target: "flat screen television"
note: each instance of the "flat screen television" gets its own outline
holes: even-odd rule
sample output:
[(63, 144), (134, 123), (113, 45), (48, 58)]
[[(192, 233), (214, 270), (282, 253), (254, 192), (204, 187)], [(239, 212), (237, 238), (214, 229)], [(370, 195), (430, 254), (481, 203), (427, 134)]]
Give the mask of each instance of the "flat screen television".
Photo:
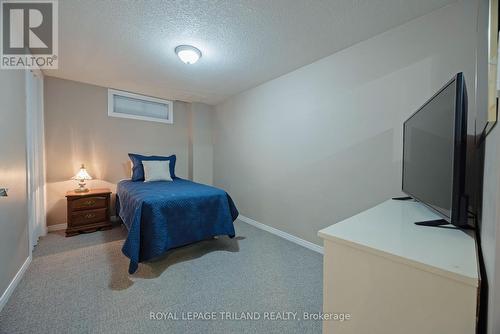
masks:
[(459, 227), (468, 227), (467, 213), (468, 203), (465, 191), (466, 173), (467, 127), (467, 95), (463, 73), (458, 73), (421, 107), (404, 122), (403, 129), (403, 171), (402, 190), (411, 197), (424, 204), (439, 214), (443, 219), (427, 222), (420, 222), (419, 225), (425, 225), (436, 226), (450, 223)]

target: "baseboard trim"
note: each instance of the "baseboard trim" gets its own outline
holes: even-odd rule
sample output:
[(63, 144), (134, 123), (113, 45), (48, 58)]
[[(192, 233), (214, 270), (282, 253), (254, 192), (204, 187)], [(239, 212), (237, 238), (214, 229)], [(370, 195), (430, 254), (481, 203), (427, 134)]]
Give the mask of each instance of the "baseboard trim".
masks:
[(0, 298), (0, 312), (1, 312), (3, 308), (7, 303), (8, 299), (9, 299), (25, 273), (29, 266), (33, 257), (29, 256), (14, 277), (9, 285)]
[(67, 228), (67, 224), (65, 223), (62, 224), (50, 225), (47, 226), (47, 230), (48, 232), (52, 232), (56, 231), (65, 230)]
[(321, 254), (323, 254), (323, 247), (290, 234), (270, 226), (264, 224), (244, 216), (240, 214), (238, 218), (241, 221), (255, 227), (273, 234), (304, 247)]

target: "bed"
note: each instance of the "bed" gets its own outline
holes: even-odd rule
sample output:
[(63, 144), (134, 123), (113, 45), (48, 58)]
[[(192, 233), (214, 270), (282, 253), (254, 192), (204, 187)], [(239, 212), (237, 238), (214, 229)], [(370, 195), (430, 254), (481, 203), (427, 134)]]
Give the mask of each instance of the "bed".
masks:
[(238, 212), (230, 196), (224, 190), (179, 178), (176, 178), (172, 181), (144, 182), (134, 182), (128, 179), (118, 182), (116, 203), (117, 213), (128, 230), (128, 235), (121, 251), (130, 259), (129, 273), (132, 274), (138, 270), (138, 263), (151, 260), (162, 255), (167, 251), (171, 249), (220, 235), (226, 235), (233, 238), (235, 234), (233, 223), (238, 216)]

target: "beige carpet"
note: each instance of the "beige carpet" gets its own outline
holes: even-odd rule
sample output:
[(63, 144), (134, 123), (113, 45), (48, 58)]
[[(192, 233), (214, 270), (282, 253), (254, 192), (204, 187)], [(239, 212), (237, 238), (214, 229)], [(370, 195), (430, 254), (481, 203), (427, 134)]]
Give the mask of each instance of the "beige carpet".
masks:
[[(231, 239), (224, 237), (173, 250), (157, 261), (140, 265), (137, 274), (127, 275), (128, 259), (120, 252), (126, 232), (120, 225), (112, 230), (66, 238), (60, 233), (52, 233), (42, 238), (34, 253), (33, 261), (21, 282), (0, 315), (0, 333), (10, 334), (21, 333), (321, 333), (321, 321), (301, 320), (302, 312), (320, 312), (322, 308), (322, 256), (316, 253), (243, 223), (236, 222), (237, 238)], [(264, 320), (265, 312), (295, 312), (298, 318), (287, 320)], [(223, 320), (221, 312), (233, 312), (233, 318), (243, 312), (252, 312), (258, 320)], [(150, 320), (150, 312), (176, 315), (179, 320)], [(187, 320), (191, 316), (205, 314), (212, 311), (215, 320)]]

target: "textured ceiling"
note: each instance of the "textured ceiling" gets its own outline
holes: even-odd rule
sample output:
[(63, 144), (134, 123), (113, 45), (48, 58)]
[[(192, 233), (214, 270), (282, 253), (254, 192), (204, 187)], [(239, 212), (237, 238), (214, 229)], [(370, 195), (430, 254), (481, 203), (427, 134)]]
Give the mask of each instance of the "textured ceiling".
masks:
[[(59, 70), (45, 71), (48, 75), (172, 99), (215, 104), (235, 94), (296, 69), (452, 2), (453, 0), (307, 0), (142, 0), (60, 0), (59, 5)], [(185, 65), (175, 56), (174, 47), (180, 44), (190, 44), (199, 48), (204, 55), (196, 65)]]

